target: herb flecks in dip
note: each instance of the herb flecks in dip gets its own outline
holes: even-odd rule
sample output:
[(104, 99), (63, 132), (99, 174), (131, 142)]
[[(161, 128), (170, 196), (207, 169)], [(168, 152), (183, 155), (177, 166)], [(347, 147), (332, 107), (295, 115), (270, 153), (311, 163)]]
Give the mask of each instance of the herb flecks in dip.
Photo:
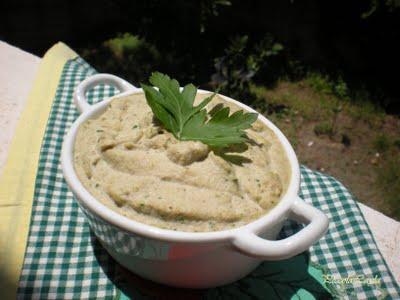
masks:
[[(246, 144), (234, 145), (229, 148), (212, 148), (198, 141), (179, 141), (169, 132), (165, 130), (155, 118), (142, 93), (114, 99), (102, 114), (83, 123), (77, 133), (74, 151), (74, 162), (77, 175), (87, 190), (97, 199), (115, 211), (134, 220), (157, 227), (190, 232), (223, 230), (244, 225), (265, 214), (276, 205), (286, 189), (290, 175), (289, 165), (282, 146), (273, 132), (257, 120), (246, 132), (251, 142)], [(235, 105), (229, 104), (218, 96), (206, 107), (210, 110), (219, 103), (229, 106), (233, 112), (240, 108)], [(210, 94), (197, 94), (195, 103), (198, 103)]]

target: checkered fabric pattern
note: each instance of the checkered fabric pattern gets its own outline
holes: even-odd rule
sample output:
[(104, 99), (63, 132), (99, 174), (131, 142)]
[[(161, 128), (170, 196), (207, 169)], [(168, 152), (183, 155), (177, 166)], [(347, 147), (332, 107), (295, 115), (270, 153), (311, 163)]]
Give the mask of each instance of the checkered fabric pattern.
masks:
[[(30, 230), (18, 292), (18, 299), (114, 299), (119, 293), (113, 283), (116, 273), (116, 265), (92, 234), (84, 217), (67, 186), (63, 178), (59, 160), (63, 137), (78, 115), (72, 99), (74, 89), (78, 83), (96, 71), (81, 59), (77, 58), (68, 62), (65, 66), (54, 101), (42, 146), (36, 182)], [(379, 252), (367, 225), (356, 203), (346, 189), (333, 178), (302, 167), (301, 197), (328, 215), (331, 221), (329, 231), (310, 251), (312, 261), (324, 269), (325, 273), (336, 277), (363, 276), (370, 278), (376, 276), (381, 279), (381, 285), (353, 284), (348, 285), (333, 284), (327, 285), (335, 298), (364, 299), (379, 298), (400, 299), (399, 288)], [(99, 86), (88, 93), (89, 101), (96, 102), (117, 92), (110, 86)], [(281, 237), (287, 236), (299, 229), (296, 224), (288, 223), (281, 232)]]
[[(35, 188), (29, 237), (25, 255), (24, 263), (19, 283), (18, 298), (51, 299), (96, 299), (113, 298), (116, 293), (114, 286), (107, 276), (112, 276), (114, 269), (114, 263), (90, 231), (83, 214), (79, 209), (63, 178), (60, 162), (60, 155), (63, 138), (69, 128), (78, 115), (72, 99), (75, 86), (87, 77), (97, 72), (80, 58), (67, 62), (64, 68), (48, 122), (42, 146)], [(99, 86), (88, 92), (88, 99), (94, 102), (113, 95), (116, 90), (107, 86)]]
[[(301, 167), (301, 190), (300, 197), (325, 213), (330, 219), (329, 229), (326, 235), (310, 249), (311, 261), (322, 267), (325, 271), (325, 275), (330, 275), (335, 279), (342, 279), (347, 278), (354, 279), (358, 277), (365, 282), (341, 283), (326, 284), (335, 298), (342, 299), (400, 299), (400, 289), (378, 249), (371, 232), (356, 202), (344, 186), (334, 178), (318, 172), (313, 171), (305, 167)], [(283, 228), (281, 235), (286, 235), (298, 230), (297, 226), (288, 225)], [(380, 278), (380, 284), (367, 284), (364, 279), (373, 278)]]

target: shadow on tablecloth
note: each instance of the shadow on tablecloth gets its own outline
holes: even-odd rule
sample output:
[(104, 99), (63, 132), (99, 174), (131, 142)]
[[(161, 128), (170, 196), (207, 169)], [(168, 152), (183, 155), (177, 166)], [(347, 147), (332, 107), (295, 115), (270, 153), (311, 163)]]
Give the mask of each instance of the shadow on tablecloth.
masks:
[[(114, 284), (118, 290), (117, 299), (136, 299), (140, 300), (149, 299), (256, 299), (265, 299), (268, 295), (268, 299), (302, 299), (306, 297), (310, 299), (332, 299), (331, 295), (321, 283), (322, 273), (314, 265), (310, 264), (309, 253), (305, 252), (292, 258), (286, 260), (269, 262), (263, 262), (259, 267), (246, 277), (234, 283), (224, 286), (205, 290), (185, 289), (174, 288), (156, 283), (142, 278), (132, 273), (113, 260), (102, 246), (91, 231), (91, 239), (96, 258), (107, 276)], [(115, 268), (109, 268), (110, 260), (115, 264)], [(106, 260), (103, 258), (109, 256)]]

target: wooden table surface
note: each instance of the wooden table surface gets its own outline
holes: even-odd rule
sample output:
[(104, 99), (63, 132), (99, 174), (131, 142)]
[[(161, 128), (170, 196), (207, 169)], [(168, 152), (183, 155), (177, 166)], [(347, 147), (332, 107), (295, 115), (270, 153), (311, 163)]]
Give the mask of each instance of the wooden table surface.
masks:
[[(8, 154), (8, 149), (14, 133), (20, 114), (23, 109), (41, 59), (31, 54), (10, 45), (0, 40), (0, 136), (0, 177)], [(390, 268), (398, 283), (400, 283), (400, 223), (390, 218), (371, 208), (360, 203), (360, 207), (373, 234), (380, 250)]]

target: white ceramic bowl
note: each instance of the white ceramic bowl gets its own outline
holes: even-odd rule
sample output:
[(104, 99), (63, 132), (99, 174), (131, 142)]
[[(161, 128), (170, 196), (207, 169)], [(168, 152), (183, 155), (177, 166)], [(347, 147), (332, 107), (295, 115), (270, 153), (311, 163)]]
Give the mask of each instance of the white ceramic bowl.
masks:
[[(84, 187), (76, 175), (73, 164), (73, 150), (78, 127), (85, 121), (102, 113), (113, 98), (143, 92), (116, 76), (105, 74), (97, 74), (79, 84), (74, 95), (74, 101), (81, 114), (73, 124), (64, 140), (61, 157), (62, 170), (66, 181), (87, 218), (92, 230), (104, 247), (115, 260), (133, 272), (145, 278), (161, 283), (173, 286), (191, 288), (208, 288), (233, 282), (245, 276), (258, 266), (264, 260), (280, 260), (292, 257), (306, 250), (324, 234), (328, 227), (328, 218), (321, 212), (298, 197), (300, 174), (298, 161), (290, 144), (280, 130), (260, 114), (258, 118), (276, 134), (283, 146), (291, 167), (291, 176), (288, 188), (277, 206), (264, 216), (242, 227), (222, 231), (195, 233), (167, 230), (144, 224), (127, 218), (113, 211), (94, 198)], [(97, 84), (109, 84), (117, 87), (121, 94), (92, 105), (88, 104), (85, 97), (86, 92)], [(308, 225), (294, 235), (281, 240), (275, 240), (286, 219), (292, 219)], [(235, 103), (247, 111), (255, 112), (251, 108), (228, 97), (223, 97), (226, 101)], [(198, 90), (202, 94), (208, 91)]]

